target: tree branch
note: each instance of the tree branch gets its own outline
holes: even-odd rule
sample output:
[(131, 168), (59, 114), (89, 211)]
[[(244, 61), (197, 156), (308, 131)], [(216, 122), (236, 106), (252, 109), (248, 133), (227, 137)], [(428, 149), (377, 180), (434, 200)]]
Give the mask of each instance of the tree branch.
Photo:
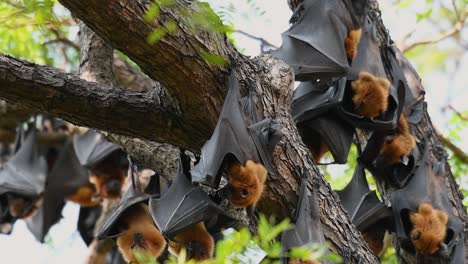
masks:
[(449, 148), (457, 158), (466, 164), (468, 164), (468, 155), (461, 149), (454, 144), (450, 139), (445, 136), (439, 131), (436, 130), (437, 135), (439, 138), (447, 148)]

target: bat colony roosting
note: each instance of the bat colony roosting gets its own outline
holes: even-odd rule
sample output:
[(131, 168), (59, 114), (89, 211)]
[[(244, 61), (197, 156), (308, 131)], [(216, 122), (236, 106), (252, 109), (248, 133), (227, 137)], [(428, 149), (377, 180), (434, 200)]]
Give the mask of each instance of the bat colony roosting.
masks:
[[(402, 57), (391, 41), (378, 36), (379, 29), (370, 18), (366, 0), (306, 0), (294, 7), (290, 28), (284, 33), (282, 46), (270, 53), (290, 65), (301, 84), (294, 92), (291, 112), (303, 140), (317, 163), (329, 151), (335, 163), (346, 163), (356, 129), (367, 131), (369, 138), (363, 150), (358, 143), (359, 157), (352, 180), (338, 193), (353, 222), (361, 232), (375, 255), (382, 253), (385, 232), (393, 232), (402, 248), (413, 254), (438, 254), (450, 259), (450, 263), (462, 263), (464, 259), (463, 223), (451, 211), (443, 176), (445, 172), (443, 161), (431, 162), (429, 145), (412, 137), (410, 124), (417, 124), (421, 118), (422, 91), (407, 81), (405, 74), (418, 78), (414, 70), (402, 67)], [(177, 257), (184, 247), (189, 259), (200, 260), (213, 258), (215, 239), (221, 231), (237, 223), (226, 208), (245, 208), (250, 216), (255, 212), (255, 206), (261, 198), (268, 175), (275, 172), (272, 162), (272, 150), (281, 138), (280, 127), (274, 119), (262, 117), (255, 109), (256, 93), (252, 90), (242, 98), (234, 68), (228, 82), (228, 92), (213, 135), (201, 150), (201, 154), (194, 166), (182, 150), (176, 175), (171, 183), (155, 173), (145, 186), (140, 181), (141, 168), (131, 162), (119, 146), (105, 141), (101, 135), (92, 130), (77, 135), (60, 146), (40, 145), (36, 140), (38, 118), (48, 118), (38, 114), (34, 123), (22, 123), (18, 128), (14, 155), (3, 167), (0, 173), (0, 232), (9, 234), (16, 219), (24, 219), (34, 236), (42, 243), (50, 227), (59, 220), (66, 200), (81, 204), (78, 228), (87, 245), (92, 241), (95, 222), (101, 211), (100, 203), (104, 199), (121, 199), (118, 206), (97, 233), (97, 239), (114, 239), (125, 261), (139, 264), (138, 255), (143, 254), (157, 260), (166, 249)], [(283, 232), (281, 238), (283, 252), (312, 243), (325, 243), (320, 221), (316, 194), (307, 189), (308, 171), (302, 171), (298, 204), (293, 214), (294, 229)], [(392, 207), (387, 207), (368, 186), (364, 169), (398, 189), (391, 197)], [(289, 259), (285, 253), (283, 263), (319, 263), (315, 260)], [(126, 181), (128, 186), (121, 196)]]

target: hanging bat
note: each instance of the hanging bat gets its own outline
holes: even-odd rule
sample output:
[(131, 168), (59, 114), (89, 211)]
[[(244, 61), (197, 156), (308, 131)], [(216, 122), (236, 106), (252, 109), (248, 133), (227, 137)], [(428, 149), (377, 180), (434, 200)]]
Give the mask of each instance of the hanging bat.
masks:
[[(283, 231), (281, 237), (282, 251), (284, 256), (287, 256), (288, 253), (292, 248), (306, 246), (312, 243), (325, 243), (325, 239), (320, 221), (320, 219), (316, 194), (316, 183), (313, 184), (314, 188), (312, 193), (310, 195), (307, 185), (309, 174), (304, 171), (301, 176), (301, 182), (298, 201), (296, 209), (293, 215), (292, 220), (295, 225), (294, 229)], [(319, 263), (312, 260), (289, 259), (286, 257), (282, 258), (283, 263), (299, 263), (312, 264)]]
[(423, 155), (416, 168), (413, 175), (405, 187), (394, 192), (391, 199), (395, 224), (395, 232), (402, 249), (406, 251), (410, 254), (416, 254), (417, 251), (421, 256), (437, 254), (450, 259), (450, 263), (458, 263), (453, 261), (461, 257), (453, 253), (464, 255), (464, 251), (457, 249), (459, 239), (463, 239), (463, 224), (459, 217), (452, 213), (452, 205), (448, 197), (448, 193), (445, 181), (445, 164), (443, 160), (435, 161), (431, 159), (429, 144), (425, 143)]
[(43, 202), (39, 209), (38, 213), (26, 221), (29, 230), (31, 231), (38, 241), (43, 242), (45, 237), (51, 226), (58, 222), (62, 216), (61, 212), (65, 204), (65, 200), (70, 196), (74, 194), (83, 186), (89, 183), (88, 174), (87, 170), (81, 166), (78, 159), (75, 154), (72, 141), (68, 139), (59, 150), (58, 159), (54, 162), (54, 166), (51, 170), (46, 179), (46, 186), (43, 197)]
[(16, 152), (12, 158), (4, 165), (0, 175), (0, 195), (6, 199), (6, 206), (11, 217), (25, 219), (30, 217), (37, 213), (38, 208), (42, 202), (42, 198), (45, 186), (45, 182), (48, 168), (44, 153), (39, 148), (36, 142), (36, 131), (34, 127), (29, 127), (25, 130), (21, 125), (18, 129), (15, 147)]
[(187, 254), (187, 260), (194, 259), (192, 260), (200, 261), (212, 258), (214, 251), (214, 239), (207, 230), (203, 222), (199, 222), (188, 227), (181, 231), (176, 234), (172, 241), (169, 241), (169, 252), (175, 256), (179, 256), (181, 249), (185, 247)]
[(273, 149), (282, 136), (279, 133), (279, 126), (276, 121), (268, 118), (260, 119), (255, 111), (255, 99), (252, 93), (242, 98), (240, 97), (239, 88), (239, 84), (236, 78), (234, 69), (229, 77), (228, 86), (228, 92), (219, 118), (211, 139), (202, 147), (200, 160), (191, 171), (192, 179), (193, 182), (201, 183), (217, 189), (223, 172), (224, 167), (229, 166), (230, 163), (237, 162), (244, 166), (249, 159), (262, 164), (270, 173), (274, 173), (271, 156)]
[(116, 242), (123, 257), (127, 262), (136, 264), (140, 263), (135, 254), (137, 252), (155, 259), (162, 253), (166, 246), (166, 241), (154, 224), (153, 220), (148, 210), (148, 206), (143, 203), (137, 203), (130, 207), (122, 218), (120, 219), (122, 228), (121, 232), (116, 239)]
[(354, 131), (353, 127), (340, 119), (340, 117), (330, 111), (338, 107), (342, 103), (345, 89), (345, 84), (344, 79), (337, 82), (330, 87), (322, 87), (314, 85), (312, 82), (304, 82), (300, 84), (293, 94), (293, 98), (291, 106), (291, 112), (302, 140), (309, 149), (316, 163), (319, 163), (321, 158), (330, 150), (335, 162), (340, 164), (346, 163)]
[(345, 188), (337, 192), (343, 205), (343, 206), (348, 213), (352, 222), (356, 225), (357, 229), (362, 233), (364, 238), (375, 255), (379, 256), (383, 249), (384, 241), (384, 237), (387, 230), (392, 230), (392, 210), (379, 200), (375, 192), (370, 190), (367, 181), (364, 169), (360, 163), (357, 163), (355, 169), (352, 179)]
[(381, 149), (379, 157), (382, 162), (389, 164), (394, 164), (398, 163), (403, 162), (408, 159), (408, 157), (416, 145), (415, 139), (410, 132), (409, 128), (408, 123), (404, 114), (401, 114), (398, 122), (398, 126), (395, 131), (395, 133), (386, 137)]
[(102, 226), (97, 233), (97, 239), (109, 239), (114, 238), (124, 259), (132, 263), (138, 263), (134, 253), (138, 251), (141, 254), (149, 256), (155, 259), (160, 256), (165, 247), (166, 243), (161, 233), (155, 225), (148, 208), (147, 202), (150, 197), (158, 198), (161, 190), (155, 190), (160, 186), (165, 186), (164, 179), (157, 174), (151, 177), (149, 184), (155, 186), (148, 186), (145, 188), (153, 190), (153, 194), (147, 194), (137, 188), (137, 183), (140, 171), (135, 171), (136, 166), (132, 165), (128, 177), (128, 181), (132, 183), (125, 192), (117, 207)]
[[(377, 31), (376, 26), (368, 17), (364, 21), (362, 36), (358, 46), (358, 50), (356, 58), (352, 61), (352, 65), (346, 76), (347, 83), (345, 90), (343, 103), (339, 107), (338, 112), (343, 118), (356, 127), (373, 130), (389, 130), (394, 129), (397, 125), (397, 121), (403, 107), (405, 99), (405, 90), (407, 86), (405, 77), (400, 68), (396, 67), (396, 58), (392, 51), (391, 47), (387, 47), (377, 36)], [(383, 52), (386, 56), (381, 56)]]
[(175, 241), (175, 237), (180, 232), (198, 223), (203, 222), (207, 230), (211, 233), (215, 233), (222, 229), (227, 228), (236, 223), (236, 220), (227, 215), (224, 210), (217, 204), (204, 192), (200, 186), (194, 186), (190, 180), (190, 175), (186, 173), (191, 168), (185, 168), (183, 164), (188, 164), (182, 159), (188, 159), (183, 154), (179, 159), (177, 173), (172, 184), (166, 192), (159, 199), (155, 197), (151, 198), (149, 203), (150, 207), (150, 211), (156, 224), (163, 234), (168, 240)]
[(87, 132), (81, 135), (76, 135), (74, 139), (74, 146), (76, 154), (82, 165), (91, 171), (90, 181), (96, 186), (97, 192), (101, 197), (109, 199), (117, 199), (121, 197), (121, 191), (128, 169), (128, 160), (126, 154), (122, 151), (118, 145), (106, 141), (102, 135), (93, 130), (88, 130)]
[(362, 22), (366, 12), (364, 6), (359, 3), (367, 1), (318, 0), (305, 0), (295, 9), (291, 21), (292, 25), (287, 31), (282, 34), (283, 45), (277, 50), (271, 51), (272, 55), (284, 61), (292, 67), (297, 81), (313, 81), (318, 85), (329, 85), (334, 81), (344, 76), (349, 69), (348, 60), (352, 60), (356, 55), (357, 45), (359, 42)]

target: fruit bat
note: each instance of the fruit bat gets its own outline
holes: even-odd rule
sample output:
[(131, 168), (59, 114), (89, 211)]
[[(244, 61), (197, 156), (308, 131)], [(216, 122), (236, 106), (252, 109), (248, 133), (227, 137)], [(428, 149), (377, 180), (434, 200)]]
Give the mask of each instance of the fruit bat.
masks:
[(36, 143), (36, 130), (33, 128), (24, 131), (21, 127), (18, 132), (15, 149), (17, 150), (13, 157), (5, 164), (0, 172), (0, 196), (9, 193), (31, 198), (40, 196), (43, 192), (47, 173), (47, 166), (46, 159)]
[[(135, 184), (132, 179), (132, 184), (128, 188), (123, 195), (118, 205), (106, 221), (101, 227), (95, 236), (99, 239), (106, 239), (118, 237), (120, 235), (119, 226), (119, 220), (126, 215), (128, 210), (133, 206), (140, 203), (146, 203), (152, 197), (159, 197), (159, 194), (155, 192), (151, 196), (135, 188)], [(159, 186), (160, 185), (159, 181), (161, 180), (165, 181), (157, 173), (151, 181), (150, 179), (150, 184), (155, 184), (157, 181)], [(134, 175), (129, 175), (129, 177), (134, 177)], [(154, 186), (152, 189), (155, 190)]]
[(364, 166), (367, 170), (371, 172), (374, 177), (384, 180), (397, 187), (401, 188), (406, 185), (407, 181), (411, 178), (413, 170), (418, 166), (420, 159), (420, 150), (415, 146), (408, 155), (403, 157), (399, 163), (391, 164), (384, 162), (380, 155), (383, 146), (387, 138), (391, 137), (391, 131), (373, 131), (370, 135), (366, 145), (362, 153), (358, 158), (358, 162)]
[(20, 125), (17, 131), (17, 136), (15, 142), (15, 153), (11, 159), (5, 164), (0, 172), (0, 198), (5, 201), (5, 207), (8, 212), (5, 216), (10, 222), (17, 218), (25, 219), (37, 213), (38, 208), (43, 201), (42, 197), (45, 186), (46, 177), (48, 169), (44, 151), (36, 144), (36, 129), (30, 125), (26, 128)]
[(150, 207), (150, 211), (156, 224), (166, 238), (172, 240), (181, 231), (197, 223), (204, 222), (207, 229), (211, 232), (215, 232), (220, 229), (229, 227), (235, 223), (235, 220), (228, 216), (221, 207), (217, 204), (204, 192), (200, 186), (194, 186), (191, 182), (190, 176), (183, 172), (189, 169), (183, 167), (183, 156), (181, 156), (178, 163), (177, 174), (172, 184), (166, 192), (159, 199), (151, 198), (149, 203)]
[(334, 163), (343, 164), (347, 162), (347, 158), (352, 142), (354, 132), (354, 128), (347, 123), (339, 119), (335, 113), (328, 113), (312, 119), (298, 124), (298, 129), (302, 139), (303, 139), (304, 143), (310, 150), (317, 164), (319, 160), (326, 151), (330, 151), (334, 159)]
[(185, 247), (187, 254), (187, 260), (193, 259), (197, 261), (205, 260), (213, 257), (214, 249), (214, 240), (210, 233), (207, 231), (205, 226), (203, 222), (199, 222), (186, 228), (182, 230), (176, 234), (172, 241), (169, 241), (169, 252), (175, 256), (179, 256), (181, 249)]
[(27, 220), (28, 229), (31, 231), (38, 241), (43, 242), (46, 235), (51, 226), (58, 222), (62, 216), (61, 212), (65, 204), (65, 199), (76, 192), (81, 187), (89, 182), (88, 176), (88, 172), (85, 168), (81, 166), (73, 148), (73, 144), (71, 140), (67, 140), (64, 145), (60, 150), (57, 160), (55, 163), (46, 180), (46, 187), (44, 193), (44, 200), (39, 210), (38, 214)]
[[(390, 47), (381, 48), (381, 41), (378, 39), (376, 25), (367, 18), (364, 23), (363, 28), (363, 33), (358, 48), (357, 57), (352, 61), (352, 66), (346, 76), (347, 83), (344, 94), (345, 99), (339, 107), (338, 113), (346, 120), (355, 126), (366, 129), (376, 130), (389, 130), (394, 129), (397, 125), (397, 121), (404, 105), (405, 95), (406, 80), (397, 65), (395, 65), (396, 59), (394, 54), (390, 54)], [(385, 57), (381, 56), (383, 50), (387, 53)], [(392, 78), (388, 80), (390, 74)], [(386, 60), (384, 64), (383, 58)]]
[[(433, 161), (431, 159), (429, 143), (425, 142), (423, 154), (421, 161), (413, 172), (414, 174), (410, 179), (405, 187), (394, 192), (391, 199), (395, 224), (395, 234), (403, 249), (412, 254), (430, 254), (435, 251), (441, 256), (449, 258), (451, 263), (461, 263), (453, 261), (459, 259), (460, 255), (454, 255), (454, 253), (465, 255), (464, 251), (457, 248), (459, 246), (458, 241), (463, 240), (463, 224), (459, 217), (452, 213), (452, 204), (448, 197), (448, 192), (445, 180), (445, 163), (443, 160)], [(446, 232), (440, 232), (441, 229)]]
[(102, 206), (98, 205), (93, 207), (80, 207), (77, 226), (78, 231), (85, 244), (89, 246), (94, 239), (94, 232), (96, 223), (100, 216), (102, 211)]
[(370, 190), (367, 181), (364, 169), (361, 164), (357, 163), (355, 169), (352, 179), (345, 188), (337, 192), (343, 205), (343, 206), (348, 213), (352, 222), (356, 225), (357, 229), (362, 232), (365, 239), (370, 246), (375, 255), (379, 255), (383, 249), (383, 242), (386, 230), (392, 230), (392, 210), (379, 200), (375, 192)]
[[(349, 68), (348, 59), (348, 55), (355, 47), (348, 47), (347, 42), (356, 45), (358, 41), (352, 39), (360, 38), (358, 33), (357, 36), (350, 36), (355, 34), (348, 34), (355, 30), (359, 30), (361, 26), (365, 11), (363, 7), (360, 11), (353, 8), (347, 8), (354, 5), (351, 1), (333, 0), (304, 0), (300, 6), (295, 10), (291, 20), (292, 24), (290, 28), (282, 34), (282, 45), (279, 49), (272, 51), (272, 55), (284, 61), (292, 67), (296, 76), (296, 80), (303, 81), (312, 81), (317, 85), (325, 84), (329, 85), (334, 81), (345, 75)], [(355, 2), (366, 2), (364, 1), (352, 1)]]
[[(234, 159), (244, 165), (247, 160), (251, 160), (262, 163), (270, 173), (274, 173), (271, 156), (272, 150), (281, 137), (279, 133), (279, 126), (274, 120), (267, 118), (259, 121), (254, 110), (255, 105), (252, 94), (240, 99), (239, 84), (235, 76), (235, 72), (232, 71), (228, 83), (228, 92), (223, 107), (213, 134), (210, 139), (203, 147), (201, 151), (201, 157), (197, 165), (191, 170), (192, 180), (194, 182), (201, 183), (217, 189), (220, 182), (223, 167)], [(249, 120), (252, 124), (247, 124)]]
[[(316, 188), (317, 184), (313, 183), (313, 191), (310, 195), (307, 185), (309, 174), (304, 171), (301, 176), (301, 182), (298, 201), (295, 211), (292, 217), (292, 221), (295, 225), (293, 229), (282, 231), (281, 240), (282, 251), (285, 256), (291, 248), (306, 246), (312, 243), (325, 243), (325, 237), (324, 237), (319, 214), (319, 208), (316, 195), (317, 190)], [(283, 257), (283, 263), (288, 263), (288, 258)]]
[(127, 209), (125, 214), (119, 220), (119, 224), (118, 229), (122, 231), (116, 239), (116, 242), (123, 257), (129, 263), (141, 264), (147, 263), (146, 259), (141, 262), (138, 257), (138, 253), (143, 255), (146, 258), (148, 257), (156, 259), (162, 254), (166, 246), (166, 241), (160, 232), (156, 227), (148, 209), (148, 205), (145, 203), (136, 203)]
[(91, 170), (91, 180), (95, 185), (99, 194), (104, 198), (113, 199), (120, 198), (122, 186), (124, 182), (126, 173), (128, 169), (128, 161), (127, 156), (118, 145), (106, 141), (102, 135), (93, 130), (89, 130), (81, 136), (75, 136), (74, 141), (75, 150), (81, 164)]

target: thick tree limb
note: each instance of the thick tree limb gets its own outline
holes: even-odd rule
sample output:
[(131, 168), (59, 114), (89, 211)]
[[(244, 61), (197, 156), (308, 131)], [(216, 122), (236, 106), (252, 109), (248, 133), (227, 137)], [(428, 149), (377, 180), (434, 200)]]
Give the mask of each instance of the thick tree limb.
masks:
[(4, 55), (0, 54), (0, 97), (12, 103), (21, 103), (24, 107), (45, 112), (61, 117), (74, 124), (97, 128), (119, 134), (135, 136), (157, 141), (166, 142), (193, 147), (197, 147), (196, 143), (192, 141), (191, 133), (186, 133), (180, 128), (181, 124), (177, 123), (178, 116), (168, 102), (163, 102), (165, 96), (159, 97), (155, 90), (145, 93), (131, 92), (120, 89), (112, 89), (96, 83), (85, 81), (75, 76), (62, 73), (48, 67), (40, 66)]
[[(142, 71), (168, 88), (179, 104), (181, 111), (181, 116), (175, 116), (172, 123), (185, 122), (182, 133), (189, 134), (197, 147), (201, 147), (214, 127), (224, 93), (225, 82), (229, 71), (224, 67), (211, 64), (204, 59), (204, 55), (209, 54), (219, 55), (229, 62), (234, 62), (239, 56), (224, 34), (203, 32), (193, 34), (197, 29), (191, 26), (189, 19), (202, 11), (197, 1), (173, 0), (171, 6), (160, 6), (160, 13), (156, 21), (152, 22), (145, 21), (144, 16), (152, 1), (144, 0), (133, 1), (127, 0), (116, 1), (112, 0), (87, 1), (75, 0), (61, 0), (60, 2), (88, 25), (94, 31), (109, 42), (116, 49), (120, 50), (141, 67)], [(147, 39), (151, 32), (156, 28), (164, 28), (164, 24), (170, 20), (176, 23), (176, 31), (152, 45), (148, 44)]]

